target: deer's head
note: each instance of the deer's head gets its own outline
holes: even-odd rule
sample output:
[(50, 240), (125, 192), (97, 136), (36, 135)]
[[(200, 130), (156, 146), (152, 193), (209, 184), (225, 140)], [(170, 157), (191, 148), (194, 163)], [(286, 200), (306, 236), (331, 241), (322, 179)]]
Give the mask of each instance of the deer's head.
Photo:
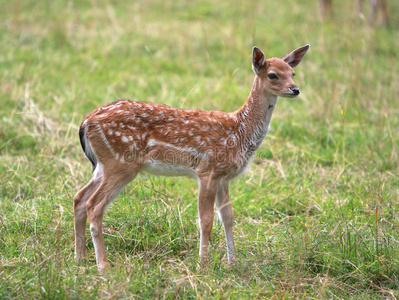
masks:
[(255, 74), (260, 78), (263, 89), (268, 93), (278, 96), (289, 98), (293, 98), (299, 95), (300, 91), (293, 79), (295, 73), (293, 69), (299, 64), (311, 45), (306, 45), (289, 53), (282, 58), (273, 57), (265, 60), (264, 54), (258, 47), (254, 47), (253, 50), (252, 67)]

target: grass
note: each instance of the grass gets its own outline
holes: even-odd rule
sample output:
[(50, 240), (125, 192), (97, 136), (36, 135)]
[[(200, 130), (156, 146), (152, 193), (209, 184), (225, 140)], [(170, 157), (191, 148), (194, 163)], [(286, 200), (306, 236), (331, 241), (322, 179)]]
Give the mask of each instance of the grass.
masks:
[[(129, 2), (107, 1), (0, 1), (0, 173), (0, 299), (29, 298), (244, 298), (311, 298), (370, 299), (399, 297), (399, 184), (399, 117), (399, 67), (396, 59), (399, 46), (399, 4), (390, 0), (391, 24), (384, 28), (353, 17), (353, 1), (334, 1), (335, 14), (325, 21), (319, 19), (316, 1), (163, 1), (157, 0)], [(77, 129), (84, 116), (98, 106), (119, 99), (145, 100), (179, 107), (231, 111), (239, 107), (247, 97), (253, 78), (250, 63), (251, 47), (257, 44), (268, 56), (281, 56), (307, 42), (313, 46), (297, 70), (296, 82), (303, 92), (298, 100), (281, 99), (272, 119), (272, 130), (260, 148), (250, 171), (230, 185), (235, 217), (234, 230), (239, 260), (232, 268), (226, 265), (224, 234), (220, 222), (215, 221), (208, 267), (196, 271), (198, 244), (196, 183), (184, 178), (138, 178), (124, 190), (105, 215), (106, 246), (112, 268), (104, 273), (97, 272), (92, 242), (88, 239), (88, 261), (80, 267), (74, 259), (72, 197), (91, 177), (90, 166), (79, 146)]]

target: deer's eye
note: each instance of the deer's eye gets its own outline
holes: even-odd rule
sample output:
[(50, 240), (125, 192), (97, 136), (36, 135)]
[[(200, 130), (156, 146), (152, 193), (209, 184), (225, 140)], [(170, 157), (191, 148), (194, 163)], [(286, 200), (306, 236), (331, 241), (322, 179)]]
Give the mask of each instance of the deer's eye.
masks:
[(278, 79), (278, 77), (276, 73), (272, 72), (271, 72), (269, 73), (268, 74), (268, 78), (272, 80), (277, 79)]

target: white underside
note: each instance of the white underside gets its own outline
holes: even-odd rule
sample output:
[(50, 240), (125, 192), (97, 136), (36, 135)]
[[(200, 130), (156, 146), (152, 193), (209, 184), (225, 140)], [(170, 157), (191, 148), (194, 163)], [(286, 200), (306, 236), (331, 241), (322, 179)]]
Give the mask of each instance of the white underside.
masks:
[(197, 179), (197, 175), (191, 168), (184, 166), (164, 163), (159, 161), (151, 161), (144, 164), (142, 171), (151, 174), (161, 176), (183, 176), (191, 178)]
[(93, 173), (93, 178), (97, 181), (101, 181), (103, 177), (103, 164), (101, 162), (97, 161), (97, 165)]

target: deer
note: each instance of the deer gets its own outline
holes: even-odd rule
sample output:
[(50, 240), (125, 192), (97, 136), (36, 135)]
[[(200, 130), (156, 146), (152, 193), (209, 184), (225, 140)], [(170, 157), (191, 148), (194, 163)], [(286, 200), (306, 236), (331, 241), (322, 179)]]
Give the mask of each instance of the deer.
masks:
[(164, 176), (185, 176), (196, 180), (198, 184), (198, 208), (200, 239), (198, 268), (206, 266), (209, 240), (214, 220), (215, 206), (224, 229), (227, 248), (227, 264), (232, 264), (237, 260), (237, 254), (233, 234), (233, 210), (229, 194), (229, 182), (244, 173), (248, 167), (255, 152), (267, 135), (274, 110), (280, 97), (293, 98), (299, 95), (300, 91), (293, 79), (295, 73), (293, 69), (300, 63), (311, 45), (304, 45), (281, 58), (273, 57), (266, 60), (264, 53), (257, 47), (253, 47), (252, 56), (252, 67), (255, 77), (251, 90), (244, 104), (234, 112), (207, 111), (175, 108), (161, 104), (121, 100), (99, 107), (86, 116), (79, 129), (80, 142), (85, 155), (92, 165), (93, 177), (74, 197), (75, 257), (83, 262), (86, 256), (85, 229), (88, 217), (91, 236), (94, 246), (97, 267), (101, 270), (108, 267), (103, 235), (103, 218), (106, 210), (126, 185), (130, 182), (141, 172)]
[[(376, 23), (377, 18), (377, 14), (380, 9), (381, 12), (381, 20), (382, 24), (387, 25), (389, 22), (388, 11), (386, 3), (386, 0), (370, 0), (370, 20), (372, 24)], [(357, 0), (356, 3), (356, 7), (355, 11), (356, 15), (362, 18), (364, 17), (362, 12), (363, 4), (363, 0)]]
[[(370, 20), (372, 24), (376, 23), (377, 18), (377, 14), (380, 9), (381, 12), (381, 22), (386, 25), (389, 21), (387, 5), (386, 4), (386, 0), (370, 0)], [(319, 0), (321, 14), (323, 18), (327, 16), (325, 15), (331, 14), (332, 10), (332, 0)], [(362, 11), (363, 9), (363, 0), (356, 0), (355, 9), (355, 14), (360, 17), (364, 18)]]

